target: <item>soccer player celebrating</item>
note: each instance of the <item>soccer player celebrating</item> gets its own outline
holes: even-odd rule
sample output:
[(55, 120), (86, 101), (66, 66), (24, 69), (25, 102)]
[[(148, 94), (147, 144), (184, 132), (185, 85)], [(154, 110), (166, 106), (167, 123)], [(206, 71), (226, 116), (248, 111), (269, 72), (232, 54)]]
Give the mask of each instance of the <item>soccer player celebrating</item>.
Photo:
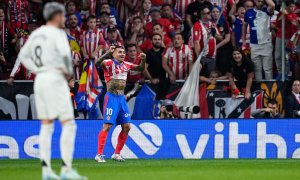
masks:
[[(73, 73), (71, 59), (71, 52), (66, 33), (63, 30), (65, 22), (65, 9), (63, 5), (55, 2), (52, 2), (45, 5), (43, 14), (46, 21), (46, 25), (41, 27), (33, 32), (30, 36), (27, 42), (20, 51), (18, 59), (21, 59), (21, 63), (29, 70), (37, 75), (34, 84), (34, 90), (37, 114), (39, 119), (41, 119), (41, 126), (39, 138), (39, 143), (40, 157), (42, 164), (42, 179), (75, 179), (77, 180), (86, 178), (79, 175), (76, 171), (72, 169), (72, 164), (74, 149), (75, 138), (77, 126), (74, 120), (74, 115), (72, 103), (69, 94), (69, 89), (66, 77), (70, 77)], [(62, 161), (61, 177), (58, 177), (53, 171), (51, 167), (51, 141), (54, 128), (53, 119), (60, 119), (62, 126), (62, 133), (60, 139), (60, 145)]]
[[(103, 152), (108, 133), (111, 128), (113, 124), (122, 125), (122, 130), (118, 137), (118, 142), (114, 153), (111, 158), (114, 160), (121, 162), (125, 161), (120, 154), (121, 151), (127, 139), (130, 128), (130, 115), (129, 108), (126, 102), (124, 94), (124, 90), (126, 85), (127, 75), (129, 70), (138, 71), (143, 71), (145, 67), (146, 54), (142, 53), (140, 54), (141, 62), (138, 66), (131, 63), (124, 61), (125, 57), (125, 51), (123, 47), (119, 46), (115, 47), (111, 46), (109, 51), (96, 61), (96, 63), (100, 63), (104, 71), (105, 80), (107, 85), (107, 92), (104, 98), (104, 102), (103, 115), (104, 122), (103, 127), (98, 136), (98, 152), (94, 159), (99, 163), (106, 162), (104, 158)], [(113, 59), (103, 60), (111, 54), (112, 52)]]

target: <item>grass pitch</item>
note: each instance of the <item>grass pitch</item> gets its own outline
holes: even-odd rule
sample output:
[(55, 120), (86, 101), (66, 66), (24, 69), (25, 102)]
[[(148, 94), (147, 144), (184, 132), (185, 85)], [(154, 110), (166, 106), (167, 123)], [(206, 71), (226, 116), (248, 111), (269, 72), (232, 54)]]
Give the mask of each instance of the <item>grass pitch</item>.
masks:
[[(91, 180), (161, 180), (165, 179), (176, 180), (245, 180), (300, 180), (300, 160), (128, 160), (124, 163), (120, 163), (109, 160), (105, 163), (99, 164), (92, 160), (74, 160), (74, 167), (83, 175), (87, 176)], [(40, 179), (40, 164), (38, 160), (0, 160), (0, 180), (36, 180)], [(52, 167), (58, 172), (60, 167), (60, 160), (53, 160), (52, 163), (53, 163)]]

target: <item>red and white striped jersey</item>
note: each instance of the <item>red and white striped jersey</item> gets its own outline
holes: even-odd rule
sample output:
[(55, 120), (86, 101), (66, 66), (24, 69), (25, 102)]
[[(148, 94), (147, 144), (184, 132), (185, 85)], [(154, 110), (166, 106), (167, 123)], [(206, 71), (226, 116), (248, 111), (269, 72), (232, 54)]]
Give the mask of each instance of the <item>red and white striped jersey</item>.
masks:
[(163, 55), (168, 61), (169, 66), (171, 70), (175, 75), (177, 80), (182, 80), (186, 78), (188, 76), (189, 72), (188, 65), (191, 60), (192, 62), (194, 58), (193, 53), (193, 52), (189, 46), (183, 44), (181, 48), (177, 50), (176, 48), (172, 47), (167, 48), (164, 52)]
[(104, 72), (105, 81), (108, 82), (112, 79), (116, 79), (127, 80), (127, 77), (129, 70), (137, 66), (138, 65), (133, 64), (129, 62), (123, 61), (125, 62), (120, 63), (113, 59), (106, 59), (108, 60), (104, 60), (103, 63), (102, 67)]
[(29, 9), (29, 5), (27, 0), (9, 0), (8, 3), (8, 20), (11, 24), (14, 29), (20, 29), (18, 28), (26, 29), (28, 28), (28, 24), (30, 16)]
[(98, 1), (94, 0), (88, 0), (88, 6), (90, 14), (91, 15), (95, 15), (96, 11), (96, 2)]
[(176, 0), (175, 9), (181, 16), (184, 20), (185, 17), (187, 8), (189, 4), (195, 1), (196, 0)]
[[(127, 18), (129, 17), (130, 11), (126, 4), (125, 4), (123, 0), (115, 0), (115, 6), (117, 13), (118, 16), (123, 23), (125, 23)], [(138, 5), (139, 0), (130, 0), (131, 3), (133, 7), (137, 7)]]
[[(199, 21), (197, 21), (191, 30), (191, 35), (189, 40), (189, 44), (193, 49), (194, 47), (194, 42), (199, 40), (201, 49), (204, 52), (202, 56), (209, 58), (215, 58), (216, 54), (216, 39), (212, 36), (211, 31), (212, 26), (213, 28), (213, 24), (210, 20), (208, 23), (203, 24), (203, 22)], [(206, 46), (204, 45), (207, 44)]]
[[(82, 49), (83, 48), (87, 54), (87, 55), (91, 55), (100, 45), (105, 45), (105, 41), (101, 32), (99, 29), (95, 29), (92, 31), (83, 31), (82, 38), (81, 36), (81, 41), (80, 45)], [(100, 56), (99, 52), (95, 55), (98, 57)]]

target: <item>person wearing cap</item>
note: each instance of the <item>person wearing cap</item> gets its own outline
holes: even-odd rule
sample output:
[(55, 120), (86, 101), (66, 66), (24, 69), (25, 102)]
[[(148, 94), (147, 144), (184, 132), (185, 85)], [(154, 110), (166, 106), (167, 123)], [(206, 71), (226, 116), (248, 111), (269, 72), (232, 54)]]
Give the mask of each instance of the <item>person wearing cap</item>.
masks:
[(116, 27), (112, 26), (112, 27), (107, 28), (107, 33), (106, 48), (107, 50), (110, 46), (114, 45), (121, 46), (123, 46), (124, 42), (123, 44), (123, 40), (120, 40), (119, 37), (120, 36), (119, 32)]
[(164, 100), (161, 104), (161, 105), (159, 113), (159, 117), (157, 118), (162, 119), (174, 119), (176, 118), (174, 114), (173, 113), (173, 105), (174, 105), (172, 101), (167, 99), (168, 100)]
[(150, 11), (150, 15), (152, 19), (152, 21), (147, 23), (145, 27), (145, 36), (149, 38), (151, 38), (153, 34), (153, 30), (152, 29), (153, 25), (157, 23), (161, 24), (166, 35), (171, 36), (173, 37), (175, 34), (174, 26), (172, 24), (169, 20), (170, 19), (162, 18), (161, 16), (161, 12), (159, 7), (152, 7)]
[[(74, 120), (74, 115), (72, 102), (69, 96), (69, 89), (67, 79), (73, 75), (73, 70), (72, 66), (71, 53), (66, 33), (63, 29), (65, 25), (65, 9), (63, 5), (55, 2), (51, 2), (46, 4), (43, 11), (43, 15), (47, 24), (39, 28), (32, 33), (20, 52), (18, 58), (27, 69), (36, 74), (34, 85), (35, 100), (38, 119), (41, 119), (41, 126), (39, 138), (39, 142), (40, 158), (42, 166), (42, 179), (78, 179), (87, 179), (84, 177), (79, 175), (72, 167), (73, 156), (77, 125)], [(62, 132), (60, 138), (60, 144), (62, 163), (60, 177), (51, 169), (51, 141), (54, 128), (54, 119), (59, 119), (62, 126)]]
[(98, 27), (101, 31), (105, 40), (107, 41), (108, 39), (108, 30), (109, 28), (113, 28), (116, 29), (117, 36), (117, 40), (119, 41), (123, 41), (123, 39), (120, 32), (116, 27), (111, 21), (110, 16), (111, 15), (106, 12), (103, 12), (100, 17), (100, 22), (96, 22), (98, 23)]

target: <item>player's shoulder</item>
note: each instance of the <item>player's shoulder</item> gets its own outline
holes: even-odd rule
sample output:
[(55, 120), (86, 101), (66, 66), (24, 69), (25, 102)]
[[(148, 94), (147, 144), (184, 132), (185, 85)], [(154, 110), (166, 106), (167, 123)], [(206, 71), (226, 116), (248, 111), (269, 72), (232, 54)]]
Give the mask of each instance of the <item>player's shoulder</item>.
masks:
[(107, 65), (109, 65), (113, 64), (113, 60), (111, 59), (107, 59), (103, 60), (103, 63)]

